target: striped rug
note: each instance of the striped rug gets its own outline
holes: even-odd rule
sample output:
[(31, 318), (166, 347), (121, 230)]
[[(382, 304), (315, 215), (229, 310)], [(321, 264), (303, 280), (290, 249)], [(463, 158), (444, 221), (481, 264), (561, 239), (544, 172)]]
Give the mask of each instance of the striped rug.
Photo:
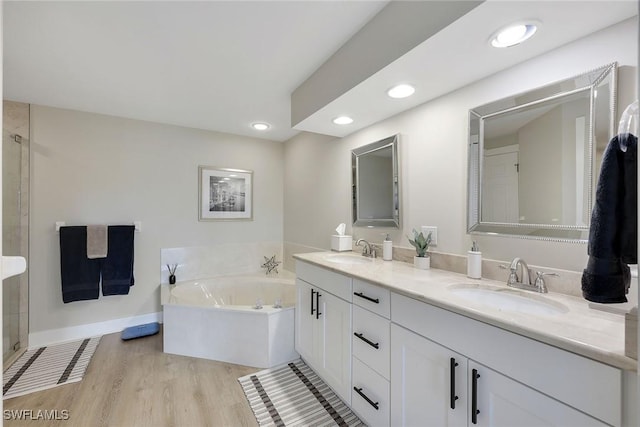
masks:
[(342, 427), (347, 426), (365, 426), (362, 422), (312, 370), (300, 359), (281, 367), (262, 371), (238, 379), (260, 426), (328, 426), (337, 425)]
[(3, 374), (3, 399), (7, 399), (81, 380), (92, 356), (100, 340), (100, 336), (67, 343), (28, 350), (8, 369)]

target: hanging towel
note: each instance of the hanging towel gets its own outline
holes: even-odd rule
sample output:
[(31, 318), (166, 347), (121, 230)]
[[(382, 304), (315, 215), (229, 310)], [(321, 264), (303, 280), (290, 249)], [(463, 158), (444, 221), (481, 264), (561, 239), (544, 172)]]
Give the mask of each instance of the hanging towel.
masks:
[[(627, 301), (626, 296), (630, 282), (630, 274), (628, 264), (637, 264), (637, 137), (629, 134), (615, 136), (609, 143), (604, 154), (596, 192), (596, 196), (591, 218), (588, 247), (589, 260), (582, 276), (582, 289), (584, 298), (590, 301), (601, 303), (622, 303)], [(619, 141), (622, 137), (626, 139), (627, 152), (621, 151)]]
[(108, 242), (107, 225), (87, 225), (87, 256), (89, 259), (104, 258), (107, 256), (108, 250)]
[(134, 264), (134, 240), (135, 226), (131, 225), (121, 225), (117, 226), (108, 226), (108, 233), (109, 249), (107, 257), (103, 260), (102, 269), (102, 293), (104, 296), (113, 295), (125, 295), (129, 293), (129, 288), (134, 285), (134, 278), (133, 274)]
[(68, 303), (73, 301), (77, 301), (93, 299), (98, 299), (99, 295), (99, 287), (101, 260), (87, 258), (87, 230), (85, 226), (60, 227), (60, 252), (62, 291), (63, 302)]

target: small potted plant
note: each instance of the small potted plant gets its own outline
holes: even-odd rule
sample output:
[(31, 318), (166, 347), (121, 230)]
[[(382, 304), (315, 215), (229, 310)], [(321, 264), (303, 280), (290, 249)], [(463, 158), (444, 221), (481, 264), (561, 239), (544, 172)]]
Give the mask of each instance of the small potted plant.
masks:
[(414, 238), (413, 240), (407, 236), (410, 243), (415, 247), (417, 255), (414, 258), (414, 267), (421, 269), (430, 269), (430, 258), (427, 252), (429, 246), (431, 242), (431, 232), (425, 237), (422, 232), (418, 233), (414, 228), (413, 230)]

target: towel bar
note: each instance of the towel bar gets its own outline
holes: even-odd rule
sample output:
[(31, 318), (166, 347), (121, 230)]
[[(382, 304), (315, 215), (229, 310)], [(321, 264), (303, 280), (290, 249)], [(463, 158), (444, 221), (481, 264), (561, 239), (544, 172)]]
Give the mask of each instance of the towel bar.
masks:
[[(66, 223), (62, 221), (59, 221), (55, 222), (55, 231), (59, 233), (60, 227), (66, 226)], [(141, 232), (141, 221), (134, 221), (133, 224), (135, 227), (135, 232)]]

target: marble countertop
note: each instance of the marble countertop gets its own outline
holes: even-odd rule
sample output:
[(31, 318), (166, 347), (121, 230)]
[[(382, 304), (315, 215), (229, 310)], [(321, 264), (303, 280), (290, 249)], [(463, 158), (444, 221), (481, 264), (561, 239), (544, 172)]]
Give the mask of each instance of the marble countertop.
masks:
[[(295, 259), (385, 287), (392, 291), (459, 314), (607, 364), (621, 369), (637, 371), (637, 361), (625, 355), (624, 347), (625, 343), (624, 316), (590, 308), (588, 301), (575, 297), (557, 293), (539, 294), (528, 291), (520, 291), (525, 297), (541, 300), (555, 306), (565, 308), (564, 312), (557, 314), (528, 314), (489, 306), (455, 294), (451, 289), (459, 286), (480, 287), (507, 290), (511, 293), (517, 293), (502, 282), (485, 279), (471, 279), (461, 274), (438, 269), (420, 270), (407, 263), (396, 261), (384, 261), (378, 258), (363, 264), (346, 264), (329, 261), (331, 257), (339, 254), (335, 252), (315, 252), (294, 255)], [(360, 255), (348, 253), (356, 258)], [(347, 254), (340, 253), (341, 257)]]

